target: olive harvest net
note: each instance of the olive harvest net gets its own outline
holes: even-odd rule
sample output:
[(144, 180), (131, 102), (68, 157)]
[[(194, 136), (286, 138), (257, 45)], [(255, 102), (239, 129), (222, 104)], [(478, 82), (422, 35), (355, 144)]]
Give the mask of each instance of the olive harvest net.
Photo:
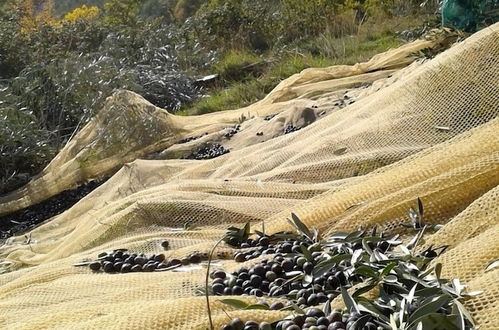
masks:
[[(431, 59), (416, 60), (422, 52), (444, 48), (457, 37), (448, 30), (379, 55), (367, 62), (355, 65), (306, 70), (282, 82), (264, 99), (246, 108), (192, 117), (175, 116), (152, 105), (132, 92), (120, 91), (111, 96), (97, 116), (76, 135), (42, 173), (22, 189), (0, 198), (0, 216), (27, 207), (86, 181), (112, 175), (108, 181), (66, 211), (27, 233), (7, 239), (0, 248), (0, 329), (207, 329), (208, 321), (205, 298), (195, 292), (204, 286), (205, 266), (195, 266), (182, 271), (118, 274), (95, 273), (73, 264), (96, 257), (101, 252), (121, 247), (141, 253), (165, 253), (167, 257), (182, 257), (194, 251), (207, 253), (232, 224), (239, 227), (250, 220), (256, 230), (264, 224), (266, 233), (292, 229), (286, 218), (293, 212), (309, 226), (327, 233), (374, 226), (396, 232), (409, 233), (400, 224), (408, 222), (407, 211), (419, 197), (425, 205), (425, 223), (444, 225), (439, 231), (427, 234), (421, 247), (451, 245), (435, 262), (443, 263), (442, 276), (461, 279), (471, 291), (482, 290), (481, 294), (464, 301), (481, 329), (499, 329), (499, 268), (486, 267), (499, 257), (499, 24), (481, 30)], [(230, 316), (275, 321), (290, 313), (281, 311), (242, 311), (220, 304), (220, 296), (210, 297), (214, 323), (219, 328)], [(216, 141), (231, 152), (210, 160), (185, 159), (194, 149)], [(215, 255), (215, 266), (232, 271), (241, 266), (231, 259), (233, 249), (221, 243)], [(171, 243), (167, 252), (160, 246), (164, 239)], [(227, 133), (235, 124), (239, 126), (229, 139)], [(281, 133), (290, 127), (300, 129), (286, 134)], [(192, 137), (186, 144), (177, 142)]]

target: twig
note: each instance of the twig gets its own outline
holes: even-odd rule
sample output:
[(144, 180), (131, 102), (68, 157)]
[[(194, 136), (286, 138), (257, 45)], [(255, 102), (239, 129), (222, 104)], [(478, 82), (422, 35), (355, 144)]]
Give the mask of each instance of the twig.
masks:
[(208, 262), (205, 281), (205, 294), (207, 306), (208, 315), (210, 324), (210, 330), (214, 330), (214, 327), (211, 314), (211, 310), (209, 298), (209, 292), (208, 287), (209, 281), (210, 267), (213, 254), (218, 245), (225, 239), (225, 234), (214, 246), (210, 252), (209, 256), (208, 257)]

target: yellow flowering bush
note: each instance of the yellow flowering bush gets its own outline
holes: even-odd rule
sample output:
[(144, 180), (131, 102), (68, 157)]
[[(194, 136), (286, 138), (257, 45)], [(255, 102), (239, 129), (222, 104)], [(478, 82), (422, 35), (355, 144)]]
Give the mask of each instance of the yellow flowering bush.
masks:
[(68, 12), (65, 16), (64, 15), (63, 22), (67, 22), (74, 23), (81, 20), (84, 21), (89, 21), (93, 20), (99, 16), (100, 12), (99, 8), (96, 6), (91, 6), (89, 7), (85, 5), (81, 5), (83, 6), (76, 8), (70, 12)]

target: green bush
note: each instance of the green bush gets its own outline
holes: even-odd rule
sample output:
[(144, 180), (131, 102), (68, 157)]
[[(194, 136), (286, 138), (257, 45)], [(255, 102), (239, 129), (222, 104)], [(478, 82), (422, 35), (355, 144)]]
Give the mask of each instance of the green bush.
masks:
[(37, 127), (35, 117), (23, 111), (7, 108), (0, 108), (0, 121), (3, 123), (0, 126), (0, 195), (17, 188), (28, 182), (31, 177), (39, 172), (55, 154), (55, 150), (50, 143), (50, 132)]

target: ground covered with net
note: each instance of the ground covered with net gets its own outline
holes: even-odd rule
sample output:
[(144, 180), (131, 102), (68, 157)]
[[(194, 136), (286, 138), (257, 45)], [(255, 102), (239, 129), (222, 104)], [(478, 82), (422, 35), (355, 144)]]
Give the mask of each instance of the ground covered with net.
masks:
[[(120, 274), (96, 273), (73, 264), (93, 259), (101, 252), (121, 248), (147, 254), (164, 253), (167, 258), (182, 258), (196, 252), (206, 255), (231, 225), (239, 227), (250, 221), (255, 229), (272, 233), (292, 229), (288, 219), (293, 211), (306, 225), (327, 233), (371, 227), (406, 235), (407, 211), (419, 197), (424, 203), (426, 224), (442, 225), (440, 230), (425, 236), (421, 247), (450, 245), (434, 262), (442, 264), (442, 277), (458, 278), (471, 290), (484, 292), (463, 302), (481, 329), (498, 329), (499, 269), (488, 266), (499, 258), (499, 118), (499, 25), (495, 24), (449, 47), (457, 36), (445, 30), (353, 66), (308, 69), (282, 82), (265, 99), (246, 108), (192, 117), (178, 117), (152, 105), (134, 93), (121, 91), (109, 98), (100, 113), (76, 135), (44, 171), (24, 188), (0, 198), (0, 216), (34, 205), (86, 181), (113, 176), (77, 204), (24, 235), (4, 239), (0, 248), (0, 327), (10, 329), (205, 329), (209, 326), (205, 299), (197, 293), (204, 285), (204, 264), (179, 271), (135, 272)], [(227, 323), (227, 314), (244, 319), (276, 321), (290, 312), (237, 310), (219, 303), (221, 296), (211, 296), (212, 317), (217, 328)], [(223, 243), (217, 249), (215, 267), (233, 271), (242, 267), (232, 259), (234, 249)], [(231, 152), (213, 152), (212, 159), (188, 157), (211, 146)], [(421, 54), (449, 48), (433, 58), (417, 59)], [(164, 240), (170, 243), (165, 252)], [(242, 265), (255, 264), (251, 259)]]

